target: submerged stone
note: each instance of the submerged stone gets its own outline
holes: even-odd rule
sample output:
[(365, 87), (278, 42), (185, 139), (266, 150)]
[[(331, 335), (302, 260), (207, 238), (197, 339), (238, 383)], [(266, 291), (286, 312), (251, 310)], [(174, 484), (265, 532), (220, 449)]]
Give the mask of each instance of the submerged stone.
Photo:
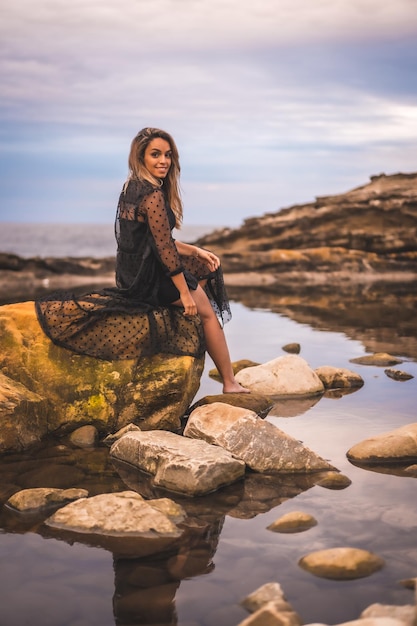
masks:
[(299, 560), (300, 567), (316, 576), (329, 579), (340, 580), (350, 580), (368, 576), (381, 569), (385, 564), (384, 560), (378, 556), (365, 550), (347, 547), (340, 547), (313, 552), (303, 557)]
[(410, 380), (414, 378), (414, 376), (404, 371), (398, 370), (396, 370), (392, 368), (384, 369), (384, 373), (390, 378), (397, 381), (405, 381)]
[(350, 359), (350, 362), (360, 364), (366, 365), (383, 366), (387, 366), (399, 364), (403, 362), (402, 359), (396, 357), (386, 353), (373, 353), (375, 354)]
[(266, 528), (274, 532), (287, 533), (296, 533), (303, 532), (317, 525), (317, 520), (309, 514), (299, 511), (294, 511), (281, 516)]

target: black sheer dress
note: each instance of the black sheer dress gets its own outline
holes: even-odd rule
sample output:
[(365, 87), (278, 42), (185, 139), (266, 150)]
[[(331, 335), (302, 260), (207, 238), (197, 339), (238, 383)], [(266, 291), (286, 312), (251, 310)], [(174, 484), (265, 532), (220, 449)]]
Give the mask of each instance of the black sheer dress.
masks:
[(120, 196), (115, 223), (115, 232), (117, 244), (116, 269), (116, 287), (80, 295), (61, 291), (50, 294), (37, 300), (35, 306), (38, 319), (45, 333), (56, 344), (77, 353), (106, 360), (135, 359), (160, 353), (201, 357), (206, 349), (200, 317), (184, 317), (182, 308), (171, 304), (179, 298), (179, 293), (170, 277), (183, 272), (189, 288), (195, 290), (200, 280), (206, 280), (205, 290), (221, 325), (230, 320), (231, 314), (221, 269), (210, 273), (206, 265), (197, 258), (179, 255), (171, 232), (175, 225), (175, 217), (165, 198), (162, 188), (156, 188), (147, 182), (129, 180)]

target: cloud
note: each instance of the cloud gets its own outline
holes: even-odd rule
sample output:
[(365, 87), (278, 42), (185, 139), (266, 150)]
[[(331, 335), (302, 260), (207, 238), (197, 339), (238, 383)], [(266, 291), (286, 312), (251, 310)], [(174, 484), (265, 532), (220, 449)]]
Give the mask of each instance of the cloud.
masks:
[[(361, 184), (368, 175), (384, 170), (416, 169), (413, 149), (417, 136), (415, 68), (417, 64), (417, 17), (414, 0), (382, 4), (374, 0), (261, 0), (252, 3), (247, 0), (133, 0), (53, 0), (15, 0), (3, 7), (0, 27), (2, 100), (0, 104), (0, 154), (7, 166), (8, 178), (3, 180), (3, 205), (24, 207), (30, 199), (36, 215), (47, 215), (60, 182), (70, 205), (85, 204), (89, 176), (95, 185), (90, 211), (100, 217), (110, 183), (125, 175), (127, 153), (131, 138), (145, 124), (167, 128), (179, 143), (183, 168), (183, 184), (192, 203), (202, 211), (214, 206), (213, 219), (220, 217), (227, 202), (236, 223), (245, 213), (276, 209), (282, 205), (345, 189), (350, 183)], [(23, 170), (27, 176), (36, 175), (37, 200), (17, 184)]]

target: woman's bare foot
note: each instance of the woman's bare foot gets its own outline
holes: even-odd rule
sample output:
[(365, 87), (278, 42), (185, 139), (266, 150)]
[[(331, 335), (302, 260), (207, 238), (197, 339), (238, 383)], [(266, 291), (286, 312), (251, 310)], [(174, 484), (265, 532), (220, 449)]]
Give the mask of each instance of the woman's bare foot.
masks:
[(251, 391), (247, 388), (246, 388), (241, 385), (236, 381), (233, 383), (225, 384), (223, 387), (223, 393), (251, 393)]

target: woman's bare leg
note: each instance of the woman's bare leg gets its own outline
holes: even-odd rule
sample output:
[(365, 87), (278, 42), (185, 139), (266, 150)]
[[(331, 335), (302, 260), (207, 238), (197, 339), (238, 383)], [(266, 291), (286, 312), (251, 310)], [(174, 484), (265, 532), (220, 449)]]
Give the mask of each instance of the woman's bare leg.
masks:
[(225, 335), (213, 310), (206, 294), (200, 285), (196, 290), (191, 292), (203, 325), (207, 348), (209, 354), (217, 368), (222, 379), (224, 393), (249, 393), (248, 389), (240, 385), (235, 379)]

